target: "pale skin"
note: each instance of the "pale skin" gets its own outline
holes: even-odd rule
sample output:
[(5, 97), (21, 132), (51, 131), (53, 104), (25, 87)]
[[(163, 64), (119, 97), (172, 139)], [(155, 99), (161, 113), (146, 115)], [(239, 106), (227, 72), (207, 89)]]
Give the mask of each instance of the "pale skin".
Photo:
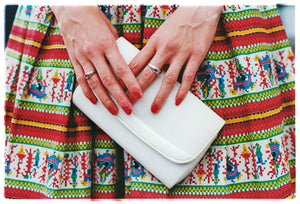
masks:
[[(105, 107), (114, 115), (118, 113), (118, 108), (111, 98), (108, 93), (112, 95), (116, 101), (129, 116), (132, 111), (134, 102), (142, 97), (142, 92), (152, 83), (156, 76), (146, 64), (150, 63), (161, 69), (165, 64), (169, 65), (160, 88), (152, 104), (151, 110), (154, 114), (159, 112), (176, 82), (183, 65), (186, 65), (183, 75), (182, 82), (176, 96), (175, 103), (177, 106), (184, 100), (191, 86), (198, 68), (205, 57), (208, 50), (213, 40), (222, 10), (222, 6), (179, 7), (158, 29), (151, 37), (146, 45), (136, 57), (127, 65), (118, 50), (115, 41), (118, 37), (116, 30), (106, 18), (98, 7), (94, 6), (86, 6), (82, 7), (70, 6), (50, 6), (55, 14), (76, 74), (77, 80), (81, 87), (85, 95), (91, 102), (96, 103), (97, 99), (92, 91), (92, 89)], [(84, 73), (93, 70), (97, 70), (97, 74), (95, 74), (89, 79), (84, 79)], [(113, 72), (118, 76), (121, 83), (114, 77)], [(142, 72), (137, 80), (134, 76), (140, 72)], [(130, 90), (127, 96), (124, 89)]]

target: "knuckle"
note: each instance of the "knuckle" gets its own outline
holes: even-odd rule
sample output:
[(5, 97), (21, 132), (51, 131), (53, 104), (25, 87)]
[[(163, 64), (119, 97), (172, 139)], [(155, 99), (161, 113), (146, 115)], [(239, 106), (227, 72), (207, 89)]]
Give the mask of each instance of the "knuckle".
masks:
[(193, 81), (195, 77), (193, 73), (188, 72), (183, 75), (183, 80), (186, 81)]
[(120, 106), (122, 107), (127, 104), (127, 102), (126, 97), (120, 94), (114, 97), (117, 102), (119, 105)]
[(166, 44), (164, 46), (164, 50), (167, 51), (172, 51), (176, 49), (178, 45), (177, 41), (173, 40), (167, 40)]
[(113, 105), (112, 101), (107, 97), (103, 97), (99, 99), (101, 100), (101, 101), (104, 106), (108, 108), (109, 107)]
[(114, 79), (113, 75), (109, 74), (104, 74), (106, 75), (102, 75), (101, 78), (102, 82), (105, 87), (108, 87), (112, 85), (114, 81)]
[(132, 60), (129, 65), (129, 69), (130, 68), (132, 72), (136, 72), (138, 67), (138, 61), (136, 60)]
[(193, 50), (193, 55), (196, 56), (200, 56), (198, 57), (205, 55), (206, 54), (204, 48), (201, 46), (196, 46)]
[(101, 48), (105, 50), (106, 49), (108, 49), (112, 47), (113, 41), (113, 37), (109, 35), (101, 35), (99, 40)]
[(91, 77), (88, 81), (87, 79), (90, 88), (93, 89), (95, 89), (99, 87), (100, 85), (99, 79), (98, 81), (96, 77)]
[(167, 73), (165, 76), (165, 81), (166, 83), (171, 85), (175, 84), (177, 80), (177, 76), (173, 73)]
[(79, 75), (81, 76), (77, 76), (77, 81), (79, 84), (83, 84), (86, 80), (84, 77), (85, 76)]
[(189, 54), (191, 52), (192, 48), (191, 46), (187, 45), (186, 46), (182, 46), (180, 49), (180, 52), (184, 54)]
[(118, 104), (122, 106), (122, 107), (127, 104), (127, 101), (125, 97), (121, 97), (120, 99), (119, 97)]
[(85, 59), (83, 59), (81, 60), (80, 61), (81, 68), (82, 67), (86, 68), (84, 67), (90, 67), (90, 63)]
[(82, 57), (81, 53), (79, 49), (74, 49), (74, 56), (76, 59), (80, 59)]
[(82, 48), (85, 54), (86, 53), (88, 55), (93, 55), (95, 51), (95, 48), (93, 44), (89, 43), (85, 43)]
[(147, 68), (143, 75), (145, 80), (151, 80), (152, 79), (154, 74), (152, 73), (153, 72), (148, 69)]
[(127, 66), (126, 65), (122, 65), (118, 64), (115, 68), (114, 70), (117, 76), (121, 77), (125, 74)]

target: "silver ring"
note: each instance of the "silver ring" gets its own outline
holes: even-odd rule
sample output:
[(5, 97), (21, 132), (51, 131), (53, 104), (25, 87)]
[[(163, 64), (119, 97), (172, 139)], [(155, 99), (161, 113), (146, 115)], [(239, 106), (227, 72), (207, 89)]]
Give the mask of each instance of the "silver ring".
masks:
[(92, 75), (96, 73), (96, 72), (94, 69), (93, 71), (89, 71), (85, 73), (84, 77), (86, 78), (84, 79), (88, 79), (92, 77)]
[(152, 70), (151, 71), (157, 75), (160, 74), (161, 70), (152, 64), (150, 63), (148, 63), (148, 67)]

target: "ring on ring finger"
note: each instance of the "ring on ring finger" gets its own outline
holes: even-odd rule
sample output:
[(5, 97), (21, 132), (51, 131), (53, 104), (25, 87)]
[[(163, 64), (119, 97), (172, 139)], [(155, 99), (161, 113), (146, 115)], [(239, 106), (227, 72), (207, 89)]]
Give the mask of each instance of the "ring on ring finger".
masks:
[(148, 63), (148, 66), (153, 73), (157, 75), (160, 74), (161, 70), (159, 68), (154, 65), (150, 63)]
[(94, 70), (86, 72), (84, 76), (86, 80), (87, 79), (88, 79), (92, 77), (92, 75), (96, 73), (96, 72), (97, 71)]

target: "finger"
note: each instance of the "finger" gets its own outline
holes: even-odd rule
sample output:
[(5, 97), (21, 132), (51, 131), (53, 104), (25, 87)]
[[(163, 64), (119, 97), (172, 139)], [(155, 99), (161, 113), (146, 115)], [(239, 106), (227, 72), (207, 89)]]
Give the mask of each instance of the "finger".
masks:
[(92, 88), (94, 92), (98, 97), (101, 102), (107, 109), (112, 115), (116, 115), (118, 112), (118, 108), (113, 101), (100, 81), (100, 79), (98, 75), (97, 74), (93, 74), (87, 81), (90, 87), (94, 87)]
[(179, 106), (186, 96), (195, 78), (196, 73), (202, 61), (201, 58), (197, 57), (191, 57), (187, 65), (182, 77), (182, 82), (175, 98), (175, 105)]
[[(124, 111), (126, 114), (130, 115), (132, 112), (132, 105), (121, 86), (118, 82), (108, 65), (103, 57), (99, 57), (96, 64), (94, 64), (99, 74), (101, 81), (103, 85), (108, 91)], [(95, 87), (99, 84), (94, 84)]]
[[(152, 71), (148, 65), (147, 65), (143, 71), (142, 72), (138, 79), (138, 81), (143, 91), (145, 91), (148, 87), (154, 80), (156, 78), (157, 74), (156, 74)], [(134, 96), (130, 93), (128, 93), (128, 96), (132, 104), (133, 104), (137, 101)]]
[(128, 90), (128, 91), (134, 95), (136, 99), (140, 99), (142, 96), (142, 90), (137, 80), (127, 64), (121, 55), (117, 47), (117, 45), (116, 45), (106, 50), (106, 56), (112, 67), (115, 73), (124, 83)]
[[(73, 48), (72, 43), (70, 43), (67, 50), (73, 66), (77, 82), (78, 82), (85, 96), (94, 104), (98, 103), (97, 102), (97, 99), (88, 85), (84, 75), (85, 74), (83, 68), (79, 62), (77, 61), (77, 57), (75, 56), (75, 52)], [(82, 57), (81, 55), (80, 57)], [(78, 53), (77, 54), (78, 56)]]
[(169, 95), (172, 89), (176, 83), (177, 81), (177, 79), (181, 69), (185, 62), (185, 59), (183, 58), (176, 57), (174, 61), (172, 61), (168, 70), (164, 76), (161, 87), (160, 88), (153, 102), (151, 107), (151, 111), (154, 113), (158, 113), (162, 107)]
[(79, 84), (83, 92), (86, 97), (87, 98), (94, 104), (98, 103), (97, 102), (97, 99), (88, 85), (88, 84), (84, 76), (84, 72), (82, 66), (76, 61), (78, 60), (72, 60), (72, 63), (74, 68), (75, 74), (77, 81)]
[[(118, 113), (118, 109), (117, 107), (107, 92), (107, 91), (103, 86), (97, 73), (94, 73), (91, 77), (87, 79), (85, 77), (85, 81), (88, 85), (88, 89), (98, 96), (98, 98), (102, 103), (109, 111), (111, 114), (115, 115)], [(87, 73), (91, 71), (95, 71), (95, 67), (92, 65), (90, 61), (89, 61), (85, 58), (81, 56), (80, 59), (81, 60), (80, 63), (83, 68), (82, 71), (83, 73), (81, 74)]]
[(133, 58), (129, 64), (129, 66), (132, 72), (136, 75), (147, 65), (150, 60), (154, 55), (156, 51), (154, 44), (149, 41), (145, 47)]
[[(147, 64), (143, 70), (140, 75), (138, 79), (138, 81), (143, 91), (151, 84), (156, 77), (156, 75)], [(156, 67), (161, 70), (164, 65), (167, 61), (168, 60), (167, 55), (163, 55), (161, 52), (157, 52), (152, 59), (151, 58), (150, 64), (154, 65)]]

